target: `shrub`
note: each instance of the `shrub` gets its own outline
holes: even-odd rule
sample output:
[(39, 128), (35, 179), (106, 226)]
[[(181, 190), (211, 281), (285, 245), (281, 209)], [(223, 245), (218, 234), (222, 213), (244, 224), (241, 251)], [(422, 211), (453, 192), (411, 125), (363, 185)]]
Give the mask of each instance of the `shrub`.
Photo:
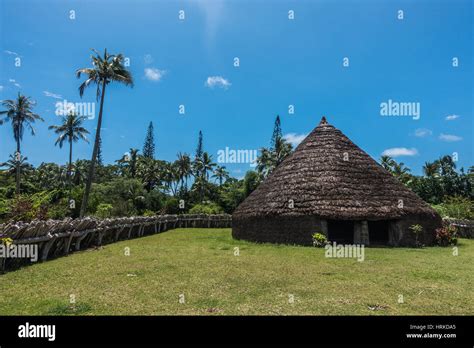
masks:
[(179, 203), (178, 199), (174, 197), (171, 197), (166, 200), (164, 205), (161, 211), (161, 213), (168, 214), (177, 214), (180, 212)]
[(11, 199), (11, 204), (9, 218), (14, 221), (23, 221), (28, 222), (35, 218), (37, 212), (34, 206), (34, 202), (29, 196), (19, 195), (12, 200)]
[(457, 243), (457, 233), (456, 229), (453, 225), (447, 224), (446, 223), (443, 227), (436, 229), (436, 242), (439, 246), (443, 246), (456, 245)]
[(189, 213), (192, 214), (221, 214), (224, 212), (222, 208), (223, 207), (221, 207), (215, 203), (210, 203), (208, 204), (197, 204), (190, 209)]
[(144, 216), (151, 217), (156, 216), (156, 213), (150, 210), (145, 210), (142, 215)]
[(327, 237), (323, 234), (319, 233), (315, 233), (312, 235), (313, 245), (313, 246), (318, 247), (324, 247), (327, 243)]
[(13, 239), (12, 239), (8, 237), (0, 237), (0, 245), (4, 245), (8, 247), (9, 246), (13, 243)]
[(414, 224), (409, 227), (410, 230), (414, 233), (415, 237), (415, 247), (423, 247), (423, 244), (419, 241), (419, 237), (423, 232), (423, 228), (422, 226), (418, 224)]
[(442, 203), (437, 205), (433, 205), (433, 207), (442, 217), (460, 219), (467, 219), (471, 220), (474, 219), (474, 213), (473, 202), (467, 198), (456, 196), (458, 197), (449, 197), (446, 201)]
[(112, 215), (113, 206), (110, 204), (104, 203), (100, 203), (97, 207), (97, 209), (95, 215), (100, 218), (110, 218)]

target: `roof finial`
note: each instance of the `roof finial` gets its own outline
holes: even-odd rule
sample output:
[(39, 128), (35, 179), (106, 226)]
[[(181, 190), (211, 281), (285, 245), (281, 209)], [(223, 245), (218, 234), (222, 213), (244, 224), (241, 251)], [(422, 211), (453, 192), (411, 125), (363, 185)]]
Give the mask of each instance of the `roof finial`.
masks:
[(322, 118), (319, 124), (320, 126), (323, 125), (327, 125), (328, 123), (325, 116), (322, 116)]

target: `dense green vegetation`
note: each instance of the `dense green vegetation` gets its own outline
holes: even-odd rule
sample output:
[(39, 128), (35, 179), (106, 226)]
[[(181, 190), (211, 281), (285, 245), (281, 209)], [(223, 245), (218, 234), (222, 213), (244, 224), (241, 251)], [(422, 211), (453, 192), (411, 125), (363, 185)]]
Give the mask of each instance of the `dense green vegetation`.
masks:
[(456, 169), (456, 164), (451, 156), (446, 155), (433, 162), (426, 162), (423, 168), (424, 176), (417, 176), (410, 174), (410, 169), (402, 163), (398, 163), (389, 156), (382, 156), (381, 161), (381, 165), (422, 198), (433, 206), (443, 217), (447, 217), (465, 219), (474, 219), (474, 208), (473, 204), (474, 196), (474, 167), (470, 166), (467, 175), (462, 167), (459, 173)]
[[(0, 315), (183, 315), (244, 315), (248, 314), (345, 315), (466, 315), (474, 313), (474, 293), (471, 288), (474, 281), (474, 240), (461, 239), (458, 244), (459, 255), (454, 257), (452, 248), (431, 247), (423, 248), (365, 248), (365, 260), (325, 258), (325, 248), (258, 244), (231, 239), (230, 229), (179, 229), (147, 237), (110, 244), (98, 249), (79, 252), (66, 257), (27, 267), (2, 275), (0, 293), (9, 295), (0, 297)], [(130, 256), (126, 256), (124, 250), (130, 247)], [(76, 302), (71, 305), (71, 295)]]

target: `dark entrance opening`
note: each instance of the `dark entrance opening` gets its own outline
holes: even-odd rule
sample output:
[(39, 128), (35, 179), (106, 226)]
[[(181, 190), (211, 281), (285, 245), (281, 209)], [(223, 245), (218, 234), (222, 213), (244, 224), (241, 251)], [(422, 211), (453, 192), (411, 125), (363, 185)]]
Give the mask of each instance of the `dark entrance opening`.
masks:
[(354, 221), (336, 220), (328, 220), (328, 238), (331, 242), (335, 242), (339, 244), (353, 244), (354, 240)]
[(368, 221), (369, 239), (371, 245), (387, 245), (389, 240), (389, 233), (390, 221), (384, 220), (378, 221)]

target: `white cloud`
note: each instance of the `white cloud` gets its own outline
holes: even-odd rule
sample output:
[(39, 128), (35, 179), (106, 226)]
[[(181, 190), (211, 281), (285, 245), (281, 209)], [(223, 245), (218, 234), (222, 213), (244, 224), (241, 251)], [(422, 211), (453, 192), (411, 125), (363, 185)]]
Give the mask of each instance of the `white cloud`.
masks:
[(416, 148), (409, 148), (402, 147), (398, 148), (390, 148), (383, 151), (382, 155), (385, 155), (393, 157), (406, 156), (414, 156), (418, 154), (418, 152)]
[(418, 128), (420, 129), (416, 129), (415, 134), (416, 137), (424, 137), (432, 135), (433, 132), (431, 130), (423, 128)]
[(145, 76), (148, 80), (155, 81), (160, 81), (164, 75), (165, 74), (165, 70), (161, 70), (156, 68), (145, 68), (144, 73), (145, 71)]
[(463, 138), (459, 136), (454, 135), (446, 134), (441, 133), (439, 137), (440, 140), (448, 142), (452, 142), (461, 141)]
[(449, 115), (445, 117), (445, 120), (450, 121), (454, 120), (460, 117), (461, 116), (457, 115), (453, 114), (454, 115)]
[(295, 147), (298, 145), (306, 138), (307, 134), (299, 134), (293, 133), (290, 133), (283, 135), (283, 138), (290, 143)]
[(18, 56), (18, 53), (12, 51), (6, 50), (4, 50), (4, 52), (10, 55), (13, 55)]
[(226, 89), (230, 87), (231, 85), (230, 81), (221, 76), (212, 76), (208, 77), (204, 85), (211, 88), (218, 87)]
[(62, 99), (62, 96), (58, 94), (53, 93), (48, 91), (43, 91), (44, 95), (47, 97), (51, 97), (57, 99)]
[(0, 85), (0, 90), (1, 92), (4, 88), (4, 86)]
[(10, 77), (9, 82), (14, 83), (17, 81), (15, 79), (11, 79)]

